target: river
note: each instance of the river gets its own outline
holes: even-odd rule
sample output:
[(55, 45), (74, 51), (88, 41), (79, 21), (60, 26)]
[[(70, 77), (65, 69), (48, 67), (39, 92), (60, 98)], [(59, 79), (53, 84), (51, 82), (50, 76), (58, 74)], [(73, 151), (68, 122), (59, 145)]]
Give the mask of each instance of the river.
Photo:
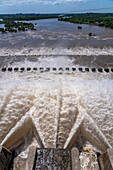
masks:
[[(27, 21), (24, 22), (31, 22), (35, 24), (36, 23), (35, 27), (38, 31), (30, 31), (14, 33), (10, 33), (4, 34), (0, 33), (0, 53), (1, 59), (0, 66), (6, 66), (2, 63), (4, 63), (7, 65), (16, 60), (17, 61), (18, 59), (14, 57), (16, 55), (24, 55), (24, 57), (20, 57), (19, 60), (25, 60), (25, 59), (30, 60), (37, 61), (39, 57), (37, 56), (50, 56), (50, 55), (54, 57), (55, 56), (67, 56), (72, 59), (72, 58), (75, 59), (74, 64), (77, 64), (85, 66), (100, 66), (105, 67), (109, 66), (112, 67), (113, 65), (113, 56), (112, 58), (113, 50), (113, 30), (108, 28), (93, 26), (82, 24), (82, 30), (78, 30), (78, 24), (69, 23), (65, 22), (57, 21), (57, 19), (43, 19), (45, 20)], [(90, 31), (91, 33), (96, 36), (89, 37), (89, 36)], [(8, 62), (2, 61), (6, 59)], [(10, 58), (9, 60), (9, 56), (10, 56), (14, 56)], [(34, 55), (36, 56), (38, 57), (34, 57)], [(6, 57), (1, 57), (4, 56)], [(81, 57), (84, 56), (86, 57)]]

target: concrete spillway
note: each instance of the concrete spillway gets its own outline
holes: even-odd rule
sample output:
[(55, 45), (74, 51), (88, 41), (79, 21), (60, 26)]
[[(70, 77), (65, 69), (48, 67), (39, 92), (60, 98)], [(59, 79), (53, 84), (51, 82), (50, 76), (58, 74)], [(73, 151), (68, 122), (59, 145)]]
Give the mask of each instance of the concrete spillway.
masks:
[[(78, 134), (81, 134), (96, 148), (102, 152), (109, 146), (110, 148), (113, 144), (112, 141), (112, 97), (113, 93), (112, 90), (113, 80), (108, 79), (106, 80), (102, 79), (95, 80), (94, 78), (90, 80), (86, 77), (84, 81), (83, 76), (78, 73), (78, 77), (70, 75), (57, 75), (52, 73), (47, 75), (45, 71), (41, 79), (40, 75), (41, 74), (37, 75), (37, 79), (31, 80), (27, 76), (27, 81), (26, 83), (20, 75), (20, 80), (16, 81), (10, 81), (6, 86), (2, 81), (0, 89), (0, 104), (1, 122), (0, 131), (1, 129), (0, 138), (1, 142), (4, 146), (11, 147), (17, 143), (32, 129), (34, 129), (39, 142), (39, 146), (42, 147), (65, 148), (73, 146), (77, 139), (78, 133), (80, 131), (82, 131)], [(48, 78), (49, 75), (48, 80), (43, 80)], [(13, 77), (15, 74), (13, 72)]]
[[(2, 145), (11, 150), (15, 150), (17, 154), (23, 159), (26, 159), (28, 154), (29, 148), (32, 145), (38, 148), (60, 148), (69, 149), (76, 145), (80, 150), (87, 145), (91, 147), (96, 152), (102, 153), (108, 148), (113, 146), (113, 128), (112, 124), (113, 120), (113, 89), (112, 91), (113, 83), (113, 76), (112, 72), (107, 73), (103, 69), (101, 74), (96, 68), (96, 72), (92, 72), (90, 68), (89, 71), (90, 72), (79, 69), (73, 70), (68, 70), (62, 71), (61, 69), (46, 71), (42, 70), (34, 71), (30, 70), (30, 73), (28, 70), (22, 71), (6, 71), (5, 73), (1, 71), (0, 94), (0, 141)], [(81, 161), (83, 156), (81, 154)]]
[(13, 71), (15, 72), (20, 71), (18, 72), (29, 71), (27, 72), (37, 71), (44, 72), (49, 71), (53, 71), (60, 72), (60, 71), (64, 72), (68, 72), (70, 73), (78, 71), (81, 72), (95, 72), (104, 73), (102, 72), (109, 73), (113, 73), (113, 68), (100, 68), (102, 67), (98, 68), (96, 68), (92, 67), (94, 68), (82, 67), (77, 67), (79, 68), (71, 67), (73, 68), (68, 67), (64, 68), (60, 67), (61, 68), (52, 67), (54, 68), (46, 67), (48, 68), (38, 67), (40, 68), (35, 67), (31, 68), (32, 67), (19, 67), (21, 68), (15, 67), (10, 67), (6, 68), (8, 67), (4, 67), (0, 69), (0, 71), (5, 72), (13, 72)]

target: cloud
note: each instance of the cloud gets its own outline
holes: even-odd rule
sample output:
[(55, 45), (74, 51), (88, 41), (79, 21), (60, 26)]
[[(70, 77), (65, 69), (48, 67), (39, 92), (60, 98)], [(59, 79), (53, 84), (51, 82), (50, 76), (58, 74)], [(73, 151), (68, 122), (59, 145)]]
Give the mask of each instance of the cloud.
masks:
[(37, 4), (50, 5), (54, 5), (67, 3), (78, 2), (84, 2), (88, 0), (0, 0), (0, 4), (5, 5), (11, 5), (26, 4)]
[(56, 0), (54, 1), (43, 1), (43, 4), (46, 5), (53, 5), (66, 3), (79, 2), (85, 1), (84, 2), (87, 0)]

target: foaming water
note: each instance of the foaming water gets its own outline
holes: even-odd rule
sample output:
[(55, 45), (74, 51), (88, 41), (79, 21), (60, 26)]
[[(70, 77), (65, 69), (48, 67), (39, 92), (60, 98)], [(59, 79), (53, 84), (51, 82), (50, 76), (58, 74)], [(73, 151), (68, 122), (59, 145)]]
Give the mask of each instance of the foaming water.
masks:
[[(108, 148), (113, 146), (113, 128), (112, 124), (113, 120), (113, 73), (86, 72), (72, 71), (40, 71), (26, 71), (10, 72), (4, 72), (0, 71), (0, 143), (7, 148), (11, 150), (15, 150), (17, 154), (17, 159), (27, 160), (30, 146), (34, 146), (40, 148), (62, 148), (69, 149), (76, 145), (80, 151), (82, 147), (82, 152), (80, 152), (80, 157), (81, 169), (87, 168), (89, 165), (93, 169), (98, 167), (96, 151), (102, 153)], [(75, 61), (73, 57), (59, 56), (50, 57), (42, 56), (35, 62), (26, 59), (19, 62), (13, 62), (7, 65), (10, 67), (42, 67), (61, 67), (65, 68), (66, 66), (79, 67), (79, 65), (75, 65)], [(83, 152), (83, 148), (87, 146), (91, 148), (90, 157), (88, 152)]]
[[(101, 152), (102, 152), (108, 148), (113, 146), (113, 129), (112, 124), (113, 118), (113, 93), (112, 89), (113, 85), (113, 81), (110, 73), (107, 77), (106, 74), (101, 75), (97, 73), (79, 73), (71, 74), (63, 73), (65, 74), (49, 73), (30, 73), (24, 72), (22, 73), (3, 73), (5, 77), (1, 78), (0, 89), (0, 114), (1, 118), (0, 135), (0, 140), (5, 146), (10, 147), (14, 145), (22, 139), (25, 134), (29, 131), (31, 127), (31, 123), (27, 125), (28, 121), (32, 122), (33, 129), (37, 131), (39, 140), (43, 146), (57, 148), (55, 147), (64, 148), (70, 147), (76, 143), (77, 135), (79, 131), (92, 146)], [(23, 133), (18, 135), (19, 130), (23, 130)]]
[(64, 47), (65, 48), (60, 47), (56, 48), (41, 47), (33, 48), (34, 47), (27, 48), (23, 47), (25, 48), (18, 49), (2, 48), (0, 50), (0, 56), (7, 56), (24, 55), (49, 55), (47, 56), (52, 55), (85, 55), (89, 56), (93, 55), (97, 56), (102, 55), (112, 55), (113, 53), (113, 48), (111, 47), (98, 48), (88, 47), (87, 48), (83, 47), (66, 48)]
[[(24, 58), (25, 56), (22, 58), (24, 59), (21, 58), (19, 62), (14, 61), (12, 64), (8, 64), (8, 67), (32, 67), (30, 68), (37, 67), (51, 67), (49, 68), (55, 67), (59, 68), (60, 67), (73, 67), (74, 65), (74, 58), (70, 58), (67, 56), (59, 56), (55, 55), (53, 56), (31, 56), (31, 61), (29, 60), (29, 56), (28, 58)], [(33, 57), (34, 57), (35, 61), (33, 61)], [(21, 61), (22, 59), (23, 61)]]

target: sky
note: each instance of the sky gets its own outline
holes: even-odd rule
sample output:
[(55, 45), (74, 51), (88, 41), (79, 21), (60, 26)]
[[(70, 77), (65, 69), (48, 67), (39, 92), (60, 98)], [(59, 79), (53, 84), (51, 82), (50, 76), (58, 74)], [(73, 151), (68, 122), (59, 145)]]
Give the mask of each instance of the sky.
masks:
[[(4, 14), (21, 13), (62, 13), (83, 12), (113, 12), (113, 8), (109, 9), (103, 9), (102, 8), (106, 8), (113, 7), (113, 0), (0, 0), (0, 14)], [(101, 9), (102, 10), (96, 10), (96, 11), (93, 9), (99, 9), (100, 7)]]

